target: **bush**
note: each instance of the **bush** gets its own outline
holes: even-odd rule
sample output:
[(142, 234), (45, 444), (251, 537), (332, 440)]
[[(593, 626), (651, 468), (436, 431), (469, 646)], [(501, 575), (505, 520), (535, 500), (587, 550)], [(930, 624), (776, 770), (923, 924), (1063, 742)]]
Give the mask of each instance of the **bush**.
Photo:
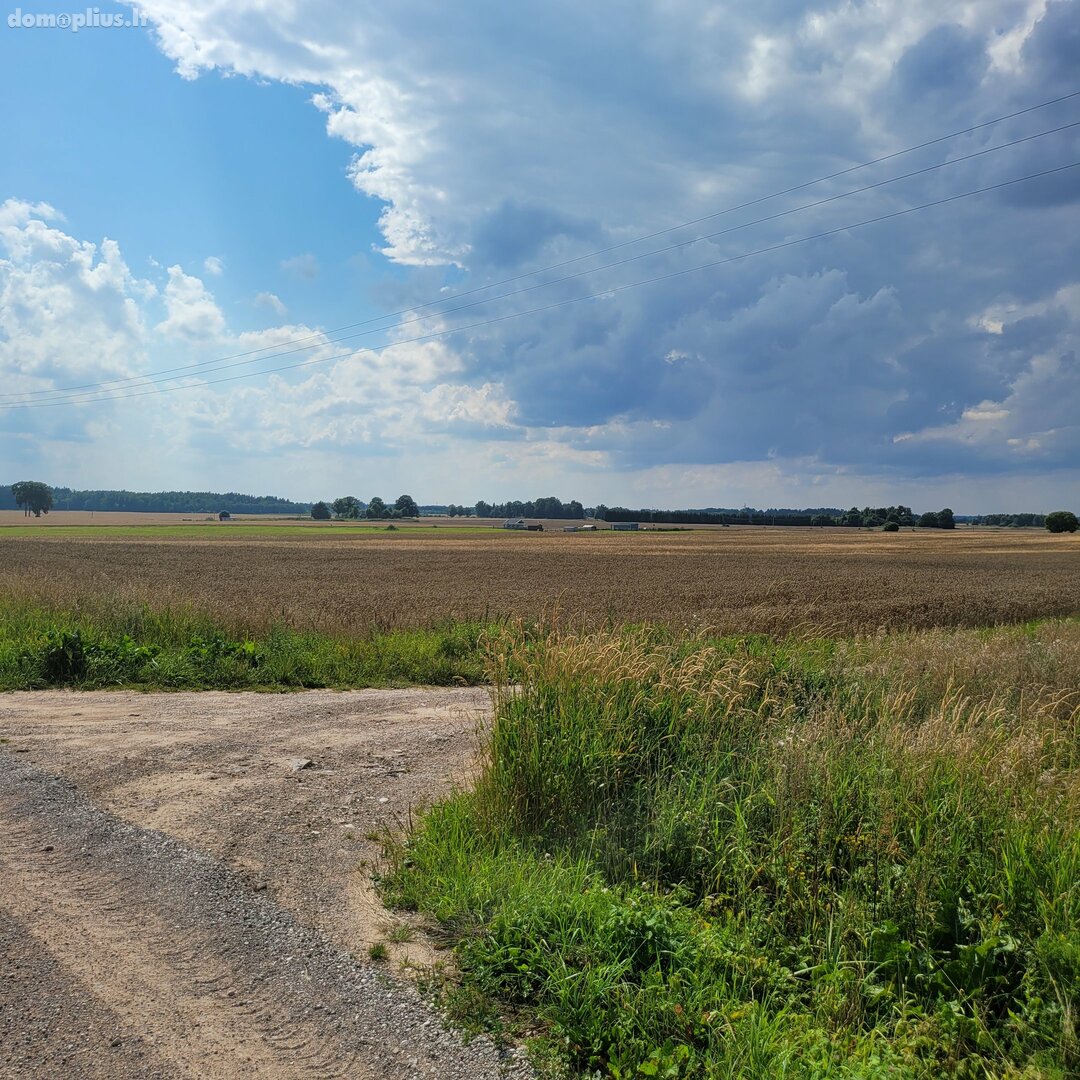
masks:
[(900, 527), (898, 523), (894, 521), (887, 521), (881, 527), (883, 532), (895, 533), (900, 531)]
[(1046, 516), (1045, 523), (1047, 530), (1053, 533), (1075, 533), (1080, 525), (1077, 516), (1069, 511), (1054, 511)]

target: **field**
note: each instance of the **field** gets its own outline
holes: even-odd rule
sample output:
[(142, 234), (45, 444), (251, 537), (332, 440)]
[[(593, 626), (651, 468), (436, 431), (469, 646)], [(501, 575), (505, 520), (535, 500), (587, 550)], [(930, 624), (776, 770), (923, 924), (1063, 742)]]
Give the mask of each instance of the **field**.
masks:
[[(873, 531), (750, 528), (589, 534), (525, 534), (457, 527), (320, 526), (288, 521), (219, 524), (118, 522), (0, 530), (0, 689), (135, 687), (161, 690), (491, 684), (492, 713), (471, 763), (464, 742), (454, 744), (468, 788), (411, 787), (403, 754), (434, 767), (446, 757), (435, 722), (419, 714), (409, 736), (371, 730), (367, 764), (331, 757), (335, 743), (371, 726), (348, 695), (315, 695), (301, 734), (328, 761), (333, 804), (305, 803), (317, 841), (376, 769), (402, 818), (385, 832), (380, 885), (398, 936), (369, 946), (374, 963), (415, 932), (455, 955), (423, 973), (422, 985), (457, 1025), (527, 1046), (542, 1077), (719, 1078), (1070, 1080), (1080, 1068), (1080, 538), (1033, 531)], [(191, 699), (199, 734), (145, 725), (123, 694), (100, 769), (136, 824), (166, 796), (174, 769), (191, 807), (206, 805), (225, 745), (236, 777), (249, 775), (256, 745), (278, 783), (298, 784), (281, 760), (304, 705), (240, 696), (230, 708), (264, 718), (247, 726)], [(233, 872), (249, 872), (253, 846), (302, 825), (261, 776), (236, 808), (237, 842), (219, 851)], [(56, 740), (96, 736), (82, 708), (57, 718), (70, 694), (49, 695), (32, 749), (64, 774), (82, 761)], [(160, 891), (150, 863), (140, 870), (144, 894), (107, 880), (133, 906), (161, 895), (210, 939), (216, 926), (174, 890)], [(41, 853), (57, 844), (38, 813), (24, 855), (59, 896), (74, 887)], [(177, 812), (186, 843), (218, 853), (220, 821)], [(58, 932), (68, 923), (43, 906), (19, 856), (27, 913)], [(33, 801), (45, 780), (7, 767), (13, 799)], [(312, 906), (275, 883), (280, 900), (307, 920)], [(247, 978), (251, 957), (239, 946), (229, 960)], [(202, 1041), (177, 1041), (186, 1054), (210, 1054)], [(174, 715), (172, 703), (149, 708), (156, 719)], [(337, 934), (352, 926), (335, 901)], [(353, 865), (335, 840), (335, 866)], [(110, 875), (111, 847), (95, 873)]]
[(426, 627), (450, 618), (476, 620), (552, 615), (592, 625), (648, 621), (683, 627), (707, 626), (722, 633), (788, 633), (805, 629), (841, 633), (941, 626), (981, 626), (1080, 611), (1080, 545), (1076, 538), (1032, 531), (930, 530), (888, 534), (848, 530), (740, 528), (676, 532), (523, 535), (493, 530), (289, 526), (270, 525), (0, 529), (0, 600), (36, 599), (65, 607), (105, 598), (195, 609), (250, 632), (277, 622), (330, 634), (367, 632), (371, 627)]

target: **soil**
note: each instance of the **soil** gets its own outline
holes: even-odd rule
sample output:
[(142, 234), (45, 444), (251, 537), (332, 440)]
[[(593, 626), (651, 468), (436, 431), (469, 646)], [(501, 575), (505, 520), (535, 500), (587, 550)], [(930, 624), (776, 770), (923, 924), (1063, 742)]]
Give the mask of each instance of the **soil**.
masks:
[[(399, 830), (419, 808), (469, 779), (489, 702), (485, 691), (457, 689), (257, 694), (32, 693), (0, 695), (0, 1052), (1, 1077), (489, 1077), (528, 1074), (517, 1054), (448, 1031), (412, 987), (406, 974), (439, 963), (439, 951), (427, 928), (384, 910), (371, 884), (386, 830)], [(384, 942), (389, 959), (372, 961), (368, 949)]]

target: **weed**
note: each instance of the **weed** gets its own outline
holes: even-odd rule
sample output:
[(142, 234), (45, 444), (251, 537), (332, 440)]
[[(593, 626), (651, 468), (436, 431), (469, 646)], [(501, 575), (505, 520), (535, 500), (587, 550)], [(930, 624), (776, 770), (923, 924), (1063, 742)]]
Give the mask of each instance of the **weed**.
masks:
[(542, 1033), (542, 1052), (580, 1076), (1063, 1077), (1076, 1074), (1080, 966), (1080, 622), (1050, 622), (1018, 631), (938, 632), (857, 641), (734, 639), (644, 627), (584, 633), (526, 628), (500, 640), (494, 657), (497, 710), (477, 787), (430, 809), (412, 835), (387, 847), (392, 869), (381, 882), (389, 902), (433, 916), (456, 949), (460, 977), (450, 998), (473, 1019), (497, 1015)]

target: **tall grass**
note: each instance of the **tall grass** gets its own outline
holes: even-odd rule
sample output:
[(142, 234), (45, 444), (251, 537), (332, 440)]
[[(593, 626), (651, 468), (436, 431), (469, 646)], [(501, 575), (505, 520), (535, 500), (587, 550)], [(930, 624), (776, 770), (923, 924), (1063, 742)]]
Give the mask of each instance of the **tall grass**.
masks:
[[(386, 884), (392, 901), (432, 913), (456, 945), (464, 990), (543, 1026), (545, 1051), (573, 1072), (615, 1076), (861, 1076), (1062, 1077), (1080, 1075), (1080, 623), (1058, 622), (959, 638), (950, 632), (860, 642), (721, 640), (641, 629), (592, 633), (525, 633), (502, 641), (496, 658), (496, 715), (477, 787), (432, 809), (414, 835), (395, 850)], [(962, 661), (965, 639), (982, 662)]]
[(236, 619), (226, 621), (186, 607), (158, 607), (136, 602), (104, 601), (65, 606), (17, 601), (0, 602), (0, 690), (36, 689), (58, 685), (78, 688), (129, 687), (152, 689), (254, 689), (474, 684), (485, 679), (484, 639), (488, 628), (477, 622), (449, 622), (424, 630), (391, 629), (373, 626), (364, 634), (334, 635), (296, 629), (266, 619), (247, 625)]

